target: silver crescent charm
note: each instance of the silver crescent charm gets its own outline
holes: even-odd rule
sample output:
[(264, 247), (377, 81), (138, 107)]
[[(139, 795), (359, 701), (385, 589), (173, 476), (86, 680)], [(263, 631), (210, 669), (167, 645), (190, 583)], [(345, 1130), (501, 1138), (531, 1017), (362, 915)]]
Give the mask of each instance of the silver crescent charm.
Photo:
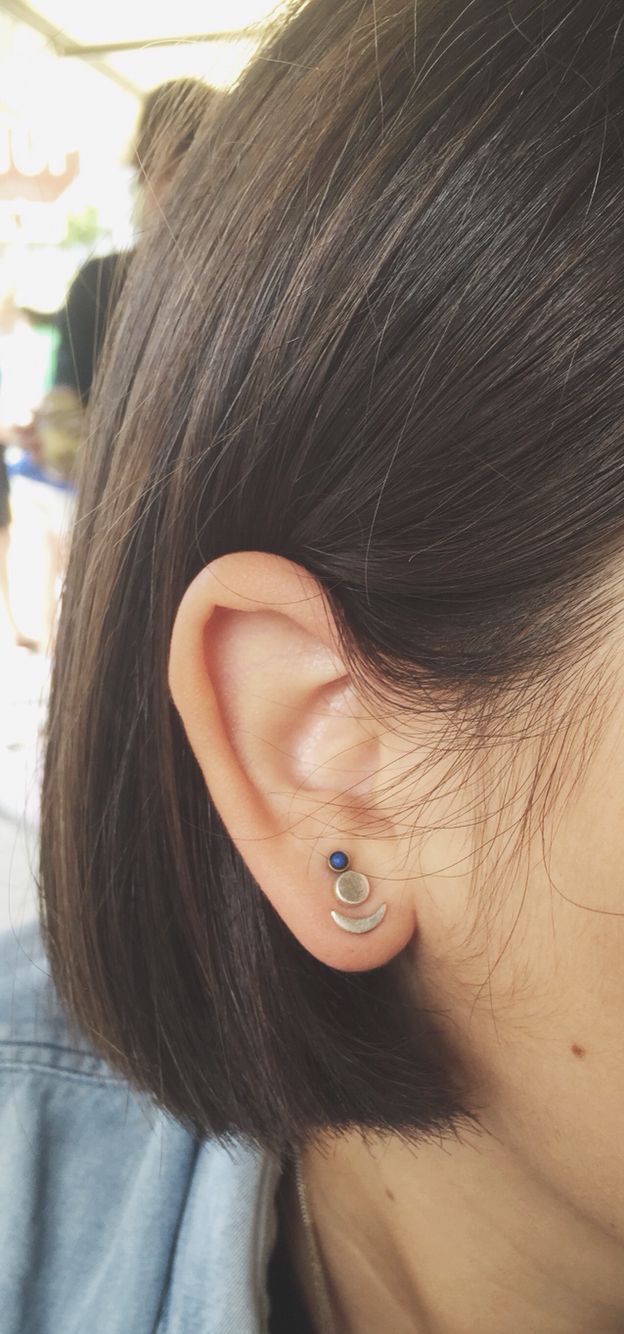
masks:
[(384, 902), (374, 913), (366, 917), (350, 918), (339, 912), (332, 910), (330, 915), (337, 926), (346, 931), (352, 933), (365, 933), (374, 929), (384, 918), (387, 906)]

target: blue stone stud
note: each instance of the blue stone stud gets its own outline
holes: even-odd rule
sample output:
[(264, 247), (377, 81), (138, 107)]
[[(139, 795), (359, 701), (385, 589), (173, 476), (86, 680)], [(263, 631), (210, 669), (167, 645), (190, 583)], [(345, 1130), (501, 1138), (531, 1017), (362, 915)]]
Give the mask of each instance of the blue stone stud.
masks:
[(349, 866), (350, 860), (347, 854), (342, 851), (334, 851), (329, 856), (328, 861), (330, 868), (338, 872), (346, 870)]

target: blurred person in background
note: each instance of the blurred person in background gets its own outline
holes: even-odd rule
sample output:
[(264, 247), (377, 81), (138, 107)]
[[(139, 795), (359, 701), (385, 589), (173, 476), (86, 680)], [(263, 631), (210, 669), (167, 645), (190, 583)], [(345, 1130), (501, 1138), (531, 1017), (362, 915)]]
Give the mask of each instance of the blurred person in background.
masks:
[(11, 511), (9, 474), (5, 458), (5, 444), (0, 443), (0, 644), (3, 640), (20, 648), (36, 651), (38, 647), (37, 642), (21, 632), (16, 622), (13, 610), (9, 573), (9, 554), (11, 539)]
[[(192, 143), (202, 121), (221, 95), (200, 80), (186, 78), (165, 82), (146, 96), (138, 125), (132, 159), (137, 184), (137, 226), (140, 233), (153, 222), (165, 199), (181, 161)], [(65, 307), (59, 318), (60, 338), (54, 384), (74, 392), (83, 407), (87, 404), (107, 325), (115, 302), (122, 290), (124, 277), (131, 254), (113, 253), (106, 256), (92, 258), (82, 267), (72, 283)]]
[[(12, 604), (8, 562), (11, 539), (11, 525), (12, 517), (10, 495), (10, 480), (6, 460), (6, 449), (15, 439), (15, 428), (10, 419), (11, 414), (7, 399), (5, 379), (7, 369), (4, 356), (0, 356), (0, 415), (0, 641), (33, 650), (38, 646), (33, 640), (22, 634), (16, 622)], [(12, 292), (7, 292), (0, 303), (0, 343), (4, 352), (6, 343), (14, 337), (18, 324), (24, 321), (23, 313), (19, 310)], [(9, 368), (9, 379), (14, 368)]]
[[(13, 470), (38, 485), (37, 504), (46, 555), (44, 575), (44, 645), (49, 648), (53, 639), (60, 579), (66, 563), (73, 511), (75, 484), (85, 426), (85, 412), (108, 324), (121, 293), (132, 252), (117, 252), (87, 260), (73, 280), (65, 306), (58, 316), (59, 340), (52, 385), (37, 410), (30, 426), (18, 433), (26, 456)], [(214, 108), (220, 94), (199, 80), (187, 78), (164, 82), (145, 97), (139, 121), (132, 158), (137, 188), (137, 226), (140, 234), (150, 227), (163, 204), (181, 162), (207, 113)]]

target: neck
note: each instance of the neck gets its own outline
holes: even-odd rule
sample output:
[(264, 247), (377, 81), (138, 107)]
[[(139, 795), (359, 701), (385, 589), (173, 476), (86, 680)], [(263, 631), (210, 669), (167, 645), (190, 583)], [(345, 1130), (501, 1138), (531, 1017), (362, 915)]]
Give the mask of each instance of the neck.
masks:
[[(359, 1134), (349, 1134), (330, 1142), (309, 1144), (301, 1158), (309, 1205), (332, 1304), (335, 1328), (342, 1334), (377, 1334), (380, 1328), (392, 1329), (394, 1334), (464, 1334), (477, 1328), (480, 1334), (519, 1334), (539, 1328), (541, 1334), (616, 1334), (624, 1325), (624, 1258), (621, 1245), (549, 1189), (500, 1140), (488, 1135), (466, 1134), (461, 1140), (410, 1147), (392, 1137), (364, 1142)], [(316, 1282), (300, 1215), (292, 1231), (293, 1261), (311, 1311), (316, 1310)]]

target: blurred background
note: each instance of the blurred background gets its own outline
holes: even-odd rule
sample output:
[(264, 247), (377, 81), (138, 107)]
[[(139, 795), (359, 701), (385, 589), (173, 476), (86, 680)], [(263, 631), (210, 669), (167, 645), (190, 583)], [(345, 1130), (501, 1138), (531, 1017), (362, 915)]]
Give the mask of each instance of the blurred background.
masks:
[(109, 0), (105, 7), (82, 0), (40, 0), (35, 4), (0, 0), (0, 459), (2, 466), (0, 521), (0, 927), (16, 930), (34, 914), (39, 780), (42, 738), (56, 618), (73, 515), (74, 480), (66, 459), (80, 431), (89, 386), (62, 366), (71, 306), (81, 306), (69, 340), (74, 371), (81, 359), (93, 360), (95, 321), (106, 314), (108, 261), (131, 252), (141, 212), (138, 202), (137, 140), (148, 95), (171, 80), (192, 80), (225, 97), (285, 4), (261, 0), (179, 0), (171, 7), (149, 0)]

